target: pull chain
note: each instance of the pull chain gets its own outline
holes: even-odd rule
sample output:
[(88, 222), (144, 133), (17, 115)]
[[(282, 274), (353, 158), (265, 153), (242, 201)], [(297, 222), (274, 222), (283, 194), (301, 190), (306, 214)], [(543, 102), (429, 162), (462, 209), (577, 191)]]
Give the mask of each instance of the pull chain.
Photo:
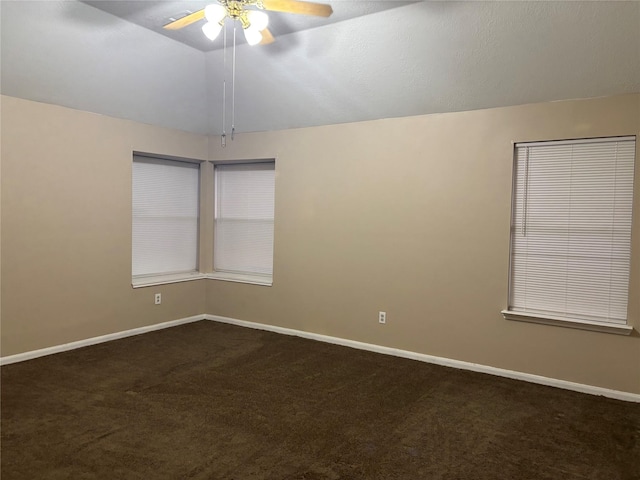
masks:
[(223, 26), (223, 96), (222, 123), (222, 127), (221, 146), (226, 148), (226, 67), (227, 45), (227, 34), (225, 26)]
[(232, 110), (231, 114), (232, 116), (232, 120), (231, 127), (232, 125), (231, 135), (231, 139), (234, 140), (235, 128), (235, 84), (236, 62), (236, 37), (237, 21), (234, 21), (233, 40), (233, 45), (232, 68)]

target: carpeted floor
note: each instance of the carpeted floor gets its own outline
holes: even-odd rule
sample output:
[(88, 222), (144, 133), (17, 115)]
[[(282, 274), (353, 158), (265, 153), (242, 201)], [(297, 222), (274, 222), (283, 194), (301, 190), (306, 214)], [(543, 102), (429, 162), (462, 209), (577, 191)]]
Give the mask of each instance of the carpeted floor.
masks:
[(640, 480), (640, 405), (453, 369), (266, 332), (204, 321), (2, 367), (1, 444), (1, 480), (26, 479), (229, 479), (403, 479), (464, 480), (579, 479)]

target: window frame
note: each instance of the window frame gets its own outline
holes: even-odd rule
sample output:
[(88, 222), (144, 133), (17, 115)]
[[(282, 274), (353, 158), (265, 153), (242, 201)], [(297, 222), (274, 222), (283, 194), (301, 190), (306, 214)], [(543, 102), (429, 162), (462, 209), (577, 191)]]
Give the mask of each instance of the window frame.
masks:
[[(545, 144), (554, 144), (559, 145), (563, 143), (568, 144), (608, 142), (633, 141), (635, 148), (633, 157), (634, 169), (636, 166), (638, 153), (637, 138), (634, 134), (629, 136), (603, 137), (584, 139), (530, 142), (514, 142), (512, 149), (513, 158), (512, 163), (512, 186), (510, 218), (509, 263), (507, 306), (501, 313), (505, 319), (510, 320), (581, 329), (586, 330), (624, 335), (629, 335), (633, 330), (627, 316), (626, 323), (620, 323), (608, 322), (576, 317), (568, 317), (521, 311), (511, 309), (512, 298), (514, 285), (513, 279), (514, 269), (514, 236), (513, 231), (516, 206), (516, 196), (521, 192), (517, 189), (518, 177), (517, 173), (518, 147), (541, 146)], [(632, 250), (631, 242), (629, 260), (629, 281), (631, 276)], [(635, 189), (632, 185), (631, 208), (633, 212)], [(636, 180), (637, 172), (632, 172), (632, 183)], [(633, 226), (636, 220), (632, 214), (631, 234), (633, 231)], [(627, 297), (627, 309), (629, 302), (629, 291)]]
[(275, 210), (275, 194), (277, 170), (277, 163), (275, 158), (263, 158), (265, 159), (221, 161), (213, 161), (213, 177), (210, 183), (213, 190), (213, 205), (212, 218), (213, 234), (211, 240), (210, 246), (213, 256), (213, 260), (211, 265), (212, 271), (206, 274), (206, 278), (210, 279), (250, 284), (264, 286), (273, 286), (273, 269), (271, 274), (263, 274), (244, 272), (234, 272), (215, 269), (215, 252), (216, 222), (218, 195), (217, 186), (217, 170), (219, 166), (232, 165), (243, 165), (272, 164), (274, 175), (274, 196), (273, 200), (274, 204), (273, 225), (273, 248), (271, 252), (272, 266), (274, 261), (275, 245), (275, 219), (276, 215)]
[(203, 194), (203, 165), (206, 161), (158, 154), (154, 154), (143, 152), (133, 151), (132, 154), (131, 172), (132, 184), (131, 197), (132, 201), (131, 212), (131, 225), (133, 230), (133, 219), (133, 165), (136, 161), (163, 162), (174, 162), (189, 164), (197, 167), (198, 171), (198, 184), (197, 201), (198, 209), (196, 242), (196, 269), (182, 272), (169, 272), (133, 275), (133, 231), (132, 236), (131, 257), (132, 265), (130, 270), (131, 274), (131, 282), (132, 288), (136, 288), (174, 283), (189, 281), (206, 278), (201, 270), (202, 237), (201, 234), (203, 227), (203, 220), (202, 216), (203, 208), (202, 202)]

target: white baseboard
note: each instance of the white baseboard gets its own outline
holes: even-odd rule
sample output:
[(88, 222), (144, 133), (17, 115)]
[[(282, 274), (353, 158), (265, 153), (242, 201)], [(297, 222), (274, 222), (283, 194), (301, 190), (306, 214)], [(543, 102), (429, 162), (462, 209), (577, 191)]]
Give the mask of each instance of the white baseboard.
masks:
[(435, 356), (330, 336), (309, 332), (208, 314), (202, 314), (194, 316), (100, 336), (74, 342), (4, 357), (0, 357), (0, 365), (6, 365), (109, 341), (202, 320), (208, 320), (315, 340), (338, 345), (440, 365), (460, 369), (489, 374), (593, 395), (597, 395), (632, 402), (640, 403), (640, 394), (614, 390), (546, 377), (537, 375)]
[(206, 316), (203, 314), (194, 316), (147, 326), (132, 329), (73, 342), (51, 347), (3, 357), (0, 357), (0, 365), (6, 365), (66, 351), (106, 342), (122, 338), (128, 337), (197, 321), (204, 320)]
[(298, 330), (246, 321), (220, 316), (206, 314), (204, 317), (209, 320), (288, 335), (295, 336), (378, 353), (416, 360), (428, 363), (499, 376), (588, 394), (607, 397), (625, 401), (640, 403), (640, 394), (609, 389), (536, 375), (441, 357), (424, 354), (367, 343)]

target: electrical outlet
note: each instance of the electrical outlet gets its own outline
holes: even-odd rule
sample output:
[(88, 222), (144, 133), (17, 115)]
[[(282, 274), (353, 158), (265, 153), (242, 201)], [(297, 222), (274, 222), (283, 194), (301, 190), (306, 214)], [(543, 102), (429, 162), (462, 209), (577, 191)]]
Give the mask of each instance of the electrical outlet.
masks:
[(156, 293), (155, 296), (154, 301), (155, 305), (160, 305), (161, 303), (161, 293)]
[(385, 324), (386, 322), (386, 312), (380, 311), (379, 314), (379, 323), (381, 324)]

